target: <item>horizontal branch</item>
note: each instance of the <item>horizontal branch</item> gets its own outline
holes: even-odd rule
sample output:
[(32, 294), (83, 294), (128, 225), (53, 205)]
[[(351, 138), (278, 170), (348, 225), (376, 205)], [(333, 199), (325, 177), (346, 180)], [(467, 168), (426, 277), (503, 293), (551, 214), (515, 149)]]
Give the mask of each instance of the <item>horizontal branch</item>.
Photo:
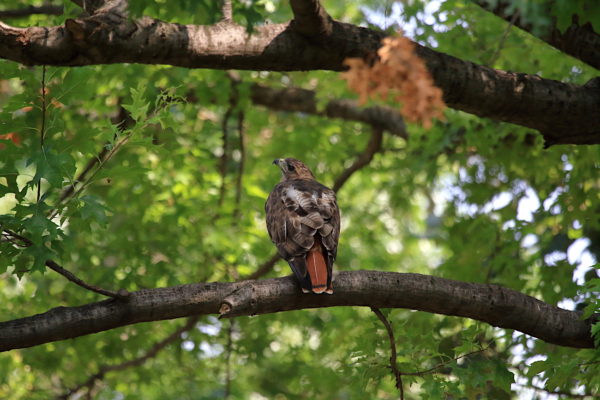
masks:
[[(343, 70), (345, 58), (371, 56), (379, 47), (385, 33), (337, 21), (331, 21), (331, 31), (325, 43), (304, 36), (287, 23), (258, 25), (250, 36), (245, 27), (230, 23), (220, 23), (210, 26), (174, 24), (146, 17), (135, 21), (111, 18), (100, 13), (87, 18), (67, 19), (65, 26), (17, 28), (0, 23), (0, 57), (29, 65), (49, 65), (72, 66), (121, 63), (163, 64), (193, 68), (287, 71), (296, 70)], [(579, 86), (541, 78), (535, 75), (496, 70), (457, 58), (416, 44), (418, 54), (425, 62), (436, 83), (443, 90), (445, 103), (453, 108), (480, 116), (516, 124), (538, 130), (544, 135), (547, 144), (600, 144), (600, 78)]]
[(0, 351), (22, 348), (108, 330), (130, 324), (207, 314), (220, 314), (225, 317), (262, 314), (301, 309), (340, 306), (362, 306), (380, 308), (404, 308), (476, 319), (501, 328), (514, 329), (554, 344), (580, 348), (593, 348), (593, 342), (590, 331), (590, 322), (580, 320), (578, 313), (558, 308), (516, 291), (494, 285), (461, 282), (436, 277), (416, 274), (370, 271), (339, 272), (335, 276), (335, 293), (331, 296), (302, 294), (293, 277), (229, 283), (198, 283), (165, 288), (147, 289), (131, 293), (127, 302), (112, 299), (76, 307), (59, 307), (38, 315), (0, 323)]
[(315, 91), (299, 88), (291, 88), (277, 89), (255, 83), (251, 88), (251, 99), (254, 104), (261, 105), (277, 111), (299, 112), (366, 123), (375, 128), (383, 129), (394, 135), (404, 138), (408, 137), (404, 120), (397, 110), (384, 106), (362, 107), (355, 100), (339, 99), (330, 100), (326, 103), (323, 110), (318, 109), (317, 95)]

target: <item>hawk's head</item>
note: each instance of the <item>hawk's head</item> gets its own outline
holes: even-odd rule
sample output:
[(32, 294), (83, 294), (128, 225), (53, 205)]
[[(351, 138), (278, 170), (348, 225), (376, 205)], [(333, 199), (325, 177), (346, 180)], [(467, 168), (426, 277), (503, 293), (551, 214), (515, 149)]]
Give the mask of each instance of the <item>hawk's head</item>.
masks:
[(282, 180), (309, 179), (311, 180), (315, 178), (311, 171), (305, 164), (298, 160), (293, 158), (287, 158), (283, 159), (277, 159), (272, 162), (275, 164), (281, 169), (283, 175)]

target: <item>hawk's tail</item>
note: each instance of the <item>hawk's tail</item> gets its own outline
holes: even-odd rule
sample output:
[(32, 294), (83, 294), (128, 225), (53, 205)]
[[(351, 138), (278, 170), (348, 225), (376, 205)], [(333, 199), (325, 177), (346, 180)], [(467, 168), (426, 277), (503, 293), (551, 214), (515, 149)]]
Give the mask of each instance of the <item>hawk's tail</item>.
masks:
[(307, 269), (310, 279), (312, 287), (312, 292), (316, 294), (320, 294), (327, 291), (328, 277), (328, 268), (322, 251), (322, 247), (318, 238), (315, 238), (314, 244), (306, 256), (307, 265)]

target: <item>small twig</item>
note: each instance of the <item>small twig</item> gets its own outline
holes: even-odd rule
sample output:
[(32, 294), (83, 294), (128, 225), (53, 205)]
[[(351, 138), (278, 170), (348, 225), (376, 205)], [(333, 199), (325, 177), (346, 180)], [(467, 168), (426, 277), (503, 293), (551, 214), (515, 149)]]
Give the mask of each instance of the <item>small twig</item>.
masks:
[(220, 187), (218, 205), (221, 206), (224, 200), (226, 187), (227, 161), (228, 163), (228, 123), (230, 118), (233, 111), (234, 105), (230, 104), (224, 115), (222, 123), (222, 153), (220, 159), (219, 168), (221, 179), (221, 185)]
[(266, 261), (254, 272), (243, 279), (251, 280), (256, 279), (267, 274), (275, 265), (280, 258), (279, 254), (276, 252)]
[(457, 361), (468, 356), (486, 351), (491, 345), (491, 344), (485, 347), (453, 358), (438, 364), (435, 366), (426, 370), (421, 371), (409, 372), (403, 372), (402, 375), (411, 376), (421, 376), (426, 375), (437, 372), (441, 368), (452, 362)]
[(225, 388), (224, 399), (228, 399), (231, 395), (231, 384), (232, 380), (231, 367), (232, 340), (233, 326), (234, 321), (231, 318), (229, 321), (229, 326), (227, 332), (226, 357), (225, 361), (226, 365), (226, 377)]
[(70, 281), (84, 288), (99, 294), (106, 295), (104, 296), (120, 299), (118, 300), (123, 300), (127, 299), (130, 295), (130, 293), (124, 289), (121, 289), (117, 292), (112, 291), (101, 288), (87, 283), (77, 277), (71, 272), (65, 269), (55, 262), (51, 260), (47, 260), (45, 264), (48, 267), (66, 278)]
[(123, 137), (109, 150), (107, 152), (105, 157), (96, 163), (97, 167), (92, 173), (90, 177), (85, 180), (85, 182), (82, 182), (78, 189), (74, 191), (57, 204), (56, 208), (51, 212), (49, 219), (52, 219), (57, 216), (60, 211), (61, 206), (64, 208), (73, 198), (77, 198), (89, 185), (102, 168), (118, 151), (121, 147), (129, 141), (132, 135), (128, 134)]
[(243, 177), (246, 157), (245, 152), (245, 130), (244, 126), (245, 114), (241, 109), (238, 113), (238, 125), (239, 143), (240, 159), (238, 165), (238, 172), (236, 182), (236, 186), (235, 207), (233, 215), (236, 222), (240, 213), (240, 208), (243, 184)]
[(372, 160), (375, 154), (382, 150), (383, 131), (381, 128), (373, 127), (372, 129), (372, 133), (367, 146), (364, 151), (355, 161), (350, 167), (343, 171), (341, 175), (336, 179), (332, 188), (336, 193), (345, 183), (355, 172), (368, 165)]
[(85, 181), (87, 176), (93, 169), (97, 164), (102, 162), (105, 158), (108, 153), (108, 149), (105, 143), (100, 152), (94, 157), (90, 159), (82, 171), (74, 180), (73, 183), (67, 186), (60, 195), (58, 203), (60, 204), (73, 195), (74, 192), (77, 185)]
[[(41, 91), (42, 89), (41, 98), (41, 106), (42, 118), (41, 122), (40, 135), (40, 148), (43, 153), (44, 149), (45, 132), (46, 120), (46, 113), (47, 109), (46, 102), (46, 67), (44, 64), (42, 68)], [(41, 196), (41, 176), (38, 181), (37, 190), (37, 202), (39, 203)]]
[[(65, 277), (70, 281), (86, 289), (106, 296), (123, 300), (127, 299), (130, 294), (126, 290), (122, 289), (117, 292), (104, 289), (87, 283), (77, 277), (71, 272), (65, 269), (53, 260), (47, 260), (45, 263), (46, 266)], [(33, 242), (29, 239), (16, 233), (9, 229), (3, 228), (3, 238), (20, 247), (29, 247), (33, 245)], [(22, 242), (22, 244), (15, 243), (14, 238)]]
[(596, 399), (595, 394), (588, 393), (580, 394), (575, 394), (567, 391), (557, 390), (549, 390), (542, 387), (532, 384), (528, 384), (514, 383), (519, 386), (537, 391), (559, 396), (567, 396), (568, 399)]
[(509, 33), (511, 29), (514, 25), (520, 14), (518, 9), (516, 9), (507, 27), (506, 28), (494, 53), (490, 58), (486, 65), (491, 66), (493, 65), (499, 56), (504, 46)]
[(596, 361), (593, 361), (581, 363), (580, 363), (576, 365), (580, 367), (582, 366), (598, 364), (600, 364), (600, 360)]
[[(90, 158), (82, 171), (74, 180), (72, 184), (68, 185), (61, 194), (59, 200), (59, 205), (73, 194), (78, 184), (82, 183), (87, 180), (87, 175), (93, 170), (96, 165), (104, 162), (109, 152), (109, 148), (110, 142), (106, 142), (96, 156)], [(131, 125), (135, 123), (131, 117), (129, 112), (121, 105), (119, 105), (119, 110), (118, 114), (111, 122), (116, 125), (120, 132), (125, 132)], [(113, 141), (118, 138), (115, 134)], [(119, 103), (123, 100), (119, 97)]]
[(99, 368), (98, 372), (92, 375), (84, 382), (70, 389), (68, 389), (66, 393), (57, 397), (57, 400), (65, 400), (78, 392), (82, 389), (88, 387), (88, 394), (92, 390), (96, 382), (103, 379), (106, 373), (116, 371), (120, 371), (132, 367), (141, 365), (149, 359), (154, 357), (169, 344), (180, 338), (181, 334), (192, 329), (199, 320), (199, 316), (189, 317), (186, 324), (177, 329), (164, 339), (154, 344), (144, 355), (122, 363), (113, 365), (105, 365)]
[(232, 20), (232, 4), (231, 0), (222, 0), (221, 5), (222, 17), (221, 21), (226, 22), (231, 22)]
[(385, 326), (388, 335), (390, 346), (391, 353), (390, 360), (390, 368), (395, 378), (396, 382), (396, 387), (400, 393), (400, 399), (404, 400), (404, 393), (402, 381), (402, 377), (403, 373), (398, 369), (397, 364), (397, 354), (395, 341), (393, 329), (390, 323), (380, 310), (377, 308), (371, 307), (371, 309)]
[[(6, 228), (2, 228), (3, 232), (3, 236), (5, 240), (9, 241), (15, 245), (21, 247), (28, 247), (32, 245), (33, 243), (32, 241), (25, 237), (20, 235), (15, 232), (11, 230)], [(15, 242), (14, 239), (17, 239), (24, 243), (20, 244)]]

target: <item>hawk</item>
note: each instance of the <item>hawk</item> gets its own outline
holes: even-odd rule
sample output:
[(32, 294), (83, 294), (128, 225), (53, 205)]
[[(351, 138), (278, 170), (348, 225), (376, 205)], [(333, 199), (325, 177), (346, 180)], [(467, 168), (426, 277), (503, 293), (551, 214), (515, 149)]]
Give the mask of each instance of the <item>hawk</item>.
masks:
[(265, 204), (267, 228), (272, 241), (276, 246), (280, 255), (288, 262), (304, 293), (332, 294), (332, 266), (336, 257), (340, 228), (340, 215), (334, 191), (318, 182), (308, 167), (300, 161), (292, 158), (285, 158), (272, 161), (283, 171), (281, 181), (274, 187)]

